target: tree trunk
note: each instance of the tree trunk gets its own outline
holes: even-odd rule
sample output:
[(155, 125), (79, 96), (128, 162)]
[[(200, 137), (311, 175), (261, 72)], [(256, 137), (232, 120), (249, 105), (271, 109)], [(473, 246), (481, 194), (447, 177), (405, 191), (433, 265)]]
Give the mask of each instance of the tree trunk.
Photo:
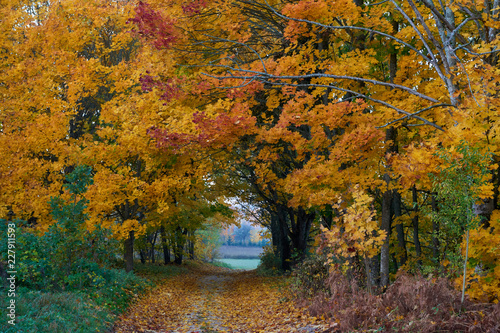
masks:
[(182, 251), (174, 251), (174, 263), (180, 265), (182, 264), (183, 258)]
[(187, 230), (182, 230), (182, 228), (178, 227), (175, 232), (174, 256), (174, 262), (179, 265), (182, 264), (183, 258), (184, 247), (186, 239)]
[(146, 262), (146, 256), (143, 249), (140, 249), (139, 252), (140, 260), (142, 264), (145, 264)]
[(375, 294), (378, 292), (380, 283), (380, 264), (379, 257), (380, 256), (376, 255), (374, 257), (365, 259), (365, 267), (367, 278), (367, 286), (369, 289), (370, 293)]
[[(392, 212), (393, 190), (390, 189), (390, 185), (391, 181), (389, 173), (387, 173), (383, 176), (387, 186), (387, 190), (383, 193), (382, 202), (381, 230), (385, 231), (387, 235), (381, 248), (380, 263), (380, 285), (385, 288), (389, 285), (389, 275), (390, 253), (390, 239), (392, 220)], [(396, 142), (397, 130), (392, 126), (386, 129), (386, 142), (391, 142), (387, 149), (387, 153), (390, 154), (398, 151)], [(389, 160), (386, 168), (390, 169)]]
[[(398, 244), (400, 254), (399, 259), (400, 260), (399, 265), (402, 266), (406, 264), (407, 258), (407, 253), (405, 237), (403, 225), (400, 221), (395, 227), (396, 229)], [(393, 198), (393, 204), (394, 220), (398, 217), (402, 216), (401, 205), (401, 196), (399, 192), (395, 191)]]
[(125, 268), (126, 272), (129, 272), (133, 270), (134, 252), (133, 248), (134, 238), (134, 231), (130, 231), (129, 233), (129, 237), (125, 240), (124, 248), (125, 252), (124, 254)]
[(189, 234), (188, 245), (188, 253), (190, 261), (195, 259), (194, 252), (194, 232), (190, 232)]
[(152, 240), (151, 245), (150, 256), (152, 264), (153, 263), (155, 263), (155, 246), (158, 232), (156, 231)]
[(420, 267), (422, 265), (421, 256), (422, 255), (420, 242), (419, 237), (419, 218), (418, 214), (419, 210), (418, 205), (418, 195), (417, 190), (415, 184), (412, 188), (412, 195), (414, 214), (412, 221), (414, 231), (413, 234), (413, 239), (417, 258), (419, 258), (417, 262)]
[(279, 259), (280, 265), (280, 269), (285, 271), (290, 270), (290, 266), (291, 252), (289, 239), (288, 234), (288, 229), (287, 214), (286, 209), (278, 205), (276, 211), (271, 213), (272, 219), (272, 229), (271, 231), (273, 235), (273, 246), (277, 247), (275, 253)]
[(289, 208), (288, 213), (291, 223), (292, 229), (291, 236), (292, 246), (297, 255), (298, 260), (303, 260), (305, 257), (308, 245), (307, 243), (309, 236), (310, 229), (313, 221), (315, 217), (315, 214), (308, 213), (301, 207), (295, 209)]
[[(392, 196), (392, 190), (387, 190), (383, 195), (382, 204), (381, 230), (385, 231), (387, 235), (381, 248), (380, 261), (380, 283), (381, 287), (386, 288), (389, 284), (389, 266), (390, 260), (389, 243), (391, 230), (392, 216), (391, 208)], [(390, 177), (386, 174), (387, 178)]]
[(290, 243), (288, 235), (288, 226), (287, 221), (285, 216), (284, 218), (284, 210), (282, 213), (284, 219), (280, 221), (280, 233), (282, 241), (282, 250), (281, 265), (281, 269), (285, 271), (289, 271), (291, 268), (291, 263), (290, 263), (292, 251), (290, 245)]
[[(439, 230), (439, 224), (437, 218), (433, 217), (432, 220), (432, 244), (433, 258), (436, 263), (440, 263), (440, 251)], [(436, 214), (438, 213), (438, 209), (435, 195), (433, 194), (431, 199), (432, 211)]]
[(162, 226), (160, 228), (160, 233), (163, 251), (164, 259), (164, 264), (166, 265), (170, 263), (170, 249), (168, 243), (168, 241), (165, 228), (166, 227)]

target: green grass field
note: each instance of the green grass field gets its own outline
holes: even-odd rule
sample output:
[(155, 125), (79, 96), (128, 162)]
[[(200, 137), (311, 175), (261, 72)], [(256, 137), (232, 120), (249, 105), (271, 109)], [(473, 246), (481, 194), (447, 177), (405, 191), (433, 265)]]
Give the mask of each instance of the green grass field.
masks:
[(245, 246), (234, 246), (222, 245), (218, 250), (218, 258), (231, 259), (258, 259), (260, 255), (264, 252), (262, 247)]
[(260, 259), (218, 259), (217, 261), (227, 264), (233, 269), (240, 269), (249, 270), (256, 269), (259, 263), (260, 263)]

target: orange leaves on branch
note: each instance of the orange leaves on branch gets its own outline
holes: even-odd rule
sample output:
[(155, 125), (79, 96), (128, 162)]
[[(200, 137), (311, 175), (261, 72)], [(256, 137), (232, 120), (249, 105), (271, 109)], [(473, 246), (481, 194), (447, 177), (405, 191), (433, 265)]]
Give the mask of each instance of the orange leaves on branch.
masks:
[[(285, 5), (282, 10), (283, 14), (293, 18), (313, 21), (328, 25), (334, 23), (334, 19), (342, 20), (346, 20), (350, 23), (357, 20), (360, 15), (361, 8), (354, 3), (354, 1), (344, 0), (330, 0), (326, 1), (308, 0), (303, 0), (296, 3), (290, 3)], [(293, 41), (300, 37), (308, 34), (311, 31), (305, 22), (290, 21), (285, 30), (285, 36)]]

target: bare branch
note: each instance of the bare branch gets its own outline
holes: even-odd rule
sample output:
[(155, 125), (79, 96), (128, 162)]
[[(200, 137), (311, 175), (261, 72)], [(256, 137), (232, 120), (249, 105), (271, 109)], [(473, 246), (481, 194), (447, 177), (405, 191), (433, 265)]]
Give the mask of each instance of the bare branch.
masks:
[(399, 12), (403, 15), (407, 21), (412, 27), (415, 32), (419, 35), (419, 37), (429, 53), (429, 55), (431, 58), (431, 62), (437, 73), (440, 77), (442, 81), (446, 83), (448, 81), (447, 80), (446, 76), (442, 73), (437, 60), (432, 50), (428, 45), (423, 36), (415, 25), (411, 19), (394, 0), (391, 0), (391, 1)]
[(405, 42), (402, 40), (392, 35), (373, 29), (363, 27), (343, 25), (343, 26), (326, 25), (321, 23), (304, 19), (299, 19), (290, 17), (282, 14), (276, 11), (273, 7), (268, 4), (266, 0), (265, 0), (267, 5), (268, 5), (270, 10), (274, 12), (274, 14), (283, 19), (299, 22), (307, 23), (313, 25), (325, 28), (325, 29), (344, 30), (350, 29), (364, 31), (391, 39), (407, 47), (422, 57), (425, 61), (429, 61), (428, 57), (426, 56), (419, 50), (410, 44)]
[[(414, 13), (424, 29), (427, 33), (427, 37), (437, 50), (440, 55), (446, 71), (448, 74), (450, 69), (448, 62), (441, 44), (435, 39), (432, 33), (426, 23), (420, 12), (415, 5), (412, 0), (407, 0)], [(432, 51), (419, 31), (411, 22), (414, 31), (417, 33), (428, 50), (429, 54), (432, 54), (431, 58), (435, 59)], [(399, 7), (396, 8), (402, 13), (402, 9)], [(409, 18), (406, 19), (410, 22), (412, 21)], [(391, 1), (397, 6), (394, 0)], [(436, 64), (437, 66), (437, 59)]]
[[(424, 5), (431, 10), (434, 15), (444, 24), (449, 31), (453, 31), (454, 29), (453, 25), (445, 18), (429, 0), (421, 0)], [(457, 37), (462, 44), (468, 44), (466, 39), (460, 34), (458, 34)], [(441, 6), (444, 12), (444, 7), (440, 0), (440, 2)]]
[(439, 107), (455, 107), (451, 104), (443, 104), (445, 103), (442, 104), (434, 105), (420, 110), (415, 112), (410, 115), (405, 115), (405, 116), (392, 121), (385, 124), (386, 125), (379, 126), (376, 128), (383, 128), (389, 126), (393, 124), (415, 116), (431, 109)]
[(373, 98), (369, 96), (352, 90), (330, 85), (325, 85), (313, 84), (315, 85), (307, 84), (298, 84), (280, 83), (264, 81), (266, 83), (273, 85), (277, 85), (299, 87), (312, 87), (310, 86), (328, 88), (352, 94), (371, 101), (382, 105), (394, 110), (399, 113), (411, 118), (419, 120), (423, 122), (423, 124), (431, 126), (444, 132), (444, 129), (438, 125), (427, 120), (423, 118), (401, 109), (391, 104), (381, 100)]
[[(358, 77), (339, 75), (318, 73), (293, 76), (287, 75), (281, 76), (248, 70), (238, 69), (240, 72), (258, 75), (259, 79), (264, 79), (268, 80), (272, 79), (277, 80), (298, 80), (314, 78), (327, 78), (339, 80), (350, 80), (374, 84), (375, 85), (386, 86), (394, 89), (398, 89), (406, 91), (411, 94), (421, 98), (436, 103), (440, 101), (433, 98), (406, 86), (392, 83)], [(236, 76), (231, 74), (230, 77), (225, 77), (215, 76), (204, 73), (201, 74), (222, 80), (227, 78), (236, 79), (248, 79), (253, 76)], [(222, 65), (215, 65), (215, 67), (221, 67), (234, 70), (231, 67)], [(317, 85), (311, 84), (309, 86), (315, 86)]]

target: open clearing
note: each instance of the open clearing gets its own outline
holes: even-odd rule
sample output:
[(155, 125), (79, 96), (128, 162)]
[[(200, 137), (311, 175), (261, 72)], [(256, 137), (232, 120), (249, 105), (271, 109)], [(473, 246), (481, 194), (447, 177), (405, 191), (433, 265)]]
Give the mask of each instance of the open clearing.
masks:
[(216, 261), (221, 262), (227, 264), (233, 269), (237, 269), (250, 270), (256, 269), (260, 262), (260, 259), (219, 259)]

